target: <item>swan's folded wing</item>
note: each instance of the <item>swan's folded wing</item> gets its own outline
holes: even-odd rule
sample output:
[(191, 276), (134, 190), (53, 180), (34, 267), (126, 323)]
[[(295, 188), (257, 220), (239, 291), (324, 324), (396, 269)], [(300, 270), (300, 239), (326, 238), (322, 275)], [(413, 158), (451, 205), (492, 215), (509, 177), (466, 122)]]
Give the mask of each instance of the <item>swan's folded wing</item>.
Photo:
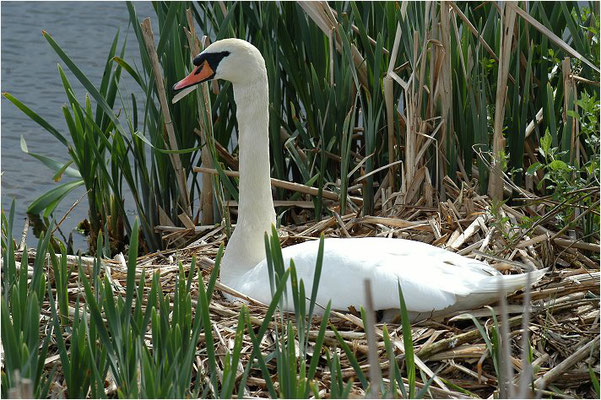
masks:
[[(359, 239), (327, 239), (325, 243), (325, 253), (317, 300), (324, 305), (332, 298), (332, 306), (337, 309), (345, 309), (350, 306), (359, 307), (365, 304), (364, 283), (365, 279), (370, 279), (376, 309), (399, 308), (397, 281), (401, 284), (407, 308), (411, 311), (420, 312), (427, 312), (444, 309), (455, 304), (457, 296), (464, 297), (477, 290), (479, 281), (499, 274), (496, 270), (487, 265), (423, 243), (398, 239), (370, 238)], [(315, 241), (285, 248), (283, 253), (286, 260), (293, 259), (297, 268), (299, 279), (303, 279), (306, 287), (311, 287), (318, 245)]]

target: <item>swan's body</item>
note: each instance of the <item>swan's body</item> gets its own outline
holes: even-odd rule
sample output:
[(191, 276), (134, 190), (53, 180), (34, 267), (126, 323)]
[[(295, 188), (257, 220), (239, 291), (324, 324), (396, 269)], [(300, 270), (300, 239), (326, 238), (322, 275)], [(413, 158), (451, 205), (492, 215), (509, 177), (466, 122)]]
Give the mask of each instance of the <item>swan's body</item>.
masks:
[[(364, 280), (369, 279), (373, 286), (374, 307), (378, 310), (391, 310), (399, 308), (397, 281), (401, 284), (407, 308), (414, 318), (441, 315), (456, 310), (471, 309), (498, 299), (498, 278), (502, 279), (505, 293), (509, 293), (526, 285), (526, 274), (502, 276), (497, 270), (485, 263), (465, 257), (425, 243), (408, 240), (391, 238), (331, 238), (325, 240), (323, 265), (316, 303), (325, 306), (331, 298), (333, 309), (345, 310), (354, 305), (356, 309), (365, 304)], [(310, 241), (282, 249), (285, 266), (293, 259), (299, 280), (305, 281), (306, 293), (311, 293), (319, 241)], [(263, 260), (229, 284), (237, 290), (265, 303), (271, 301), (266, 260)], [(533, 282), (545, 272), (538, 271), (530, 278)], [(289, 299), (288, 303), (291, 307), (294, 303)]]
[[(331, 238), (324, 241), (324, 257), (317, 302), (324, 305), (331, 299), (333, 309), (345, 310), (352, 306), (358, 309), (365, 304), (364, 279), (371, 281), (375, 310), (399, 309), (397, 282), (401, 284), (408, 310), (414, 314), (439, 313), (471, 308), (497, 300), (500, 282), (506, 294), (526, 286), (527, 274), (503, 275), (487, 264), (420, 242), (398, 239), (376, 238), (360, 238), (338, 239)], [(272, 296), (265, 256), (264, 235), (276, 223), (270, 181), (268, 126), (268, 83), (264, 60), (259, 51), (248, 42), (237, 39), (226, 39), (213, 43), (194, 59), (196, 68), (190, 75), (174, 86), (175, 90), (182, 90), (209, 79), (225, 79), (232, 82), (237, 109), (239, 141), (240, 188), (237, 226), (227, 245), (220, 272), (222, 283), (259, 301), (270, 303)], [(307, 294), (311, 292), (318, 247), (317, 240), (283, 248), (285, 266), (294, 258), (298, 278), (304, 281)], [(532, 274), (531, 282), (537, 281), (545, 273), (545, 269)]]

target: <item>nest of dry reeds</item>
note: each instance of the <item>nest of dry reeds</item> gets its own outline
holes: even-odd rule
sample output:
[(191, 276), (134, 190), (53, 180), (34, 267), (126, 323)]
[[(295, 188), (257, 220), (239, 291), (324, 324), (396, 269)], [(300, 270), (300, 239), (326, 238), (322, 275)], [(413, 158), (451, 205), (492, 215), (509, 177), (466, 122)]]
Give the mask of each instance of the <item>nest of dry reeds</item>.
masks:
[[(424, 206), (395, 206), (389, 209), (396, 217), (378, 216), (336, 215), (318, 222), (280, 228), (280, 236), (283, 247), (315, 237), (381, 236), (413, 239), (444, 247), (466, 256), (483, 259), (505, 273), (523, 272), (529, 267), (537, 268), (550, 267), (550, 272), (527, 293), (517, 292), (507, 298), (507, 303), (454, 314), (439, 320), (426, 320), (412, 325), (412, 336), (418, 373), (417, 388), (423, 387), (425, 380), (433, 376), (428, 393), (431, 397), (498, 396), (501, 384), (495, 370), (494, 361), (484, 336), (496, 329), (494, 314), (502, 327), (506, 326), (510, 345), (509, 360), (516, 373), (511, 383), (518, 385), (519, 373), (525, 367), (522, 358), (524, 327), (528, 328), (530, 365), (533, 376), (528, 395), (534, 390), (546, 397), (595, 397), (591, 374), (599, 374), (599, 244), (570, 239), (568, 232), (555, 232), (543, 223), (526, 228), (519, 226), (519, 221), (528, 211), (527, 207), (493, 206), (486, 196), (479, 195), (466, 183), (461, 189), (448, 179), (445, 188), (453, 199), (440, 202), (436, 208)], [(163, 293), (173, 295), (181, 261), (185, 269), (190, 267), (192, 257), (196, 257), (204, 278), (208, 279), (219, 247), (226, 239), (224, 227), (216, 226), (196, 233), (198, 237), (184, 248), (145, 255), (137, 260), (137, 269), (159, 274)], [(209, 309), (216, 339), (216, 354), (222, 367), (225, 354), (232, 349), (242, 303), (228, 302), (222, 293), (236, 294), (218, 282)], [(331, 313), (330, 321), (354, 354), (363, 373), (370, 373), (368, 340), (363, 321), (354, 309)], [(103, 260), (105, 272), (115, 288), (126, 287), (127, 268), (122, 256), (112, 260)], [(268, 397), (265, 378), (259, 368), (250, 370), (242, 396)], [(388, 383), (390, 365), (382, 335), (382, 325), (375, 325), (376, 351), (384, 384)], [(357, 370), (342, 352), (340, 356), (342, 377), (346, 381), (354, 379), (351, 396), (367, 396), (357, 378)], [(331, 372), (319, 362), (315, 377), (321, 397), (329, 397)], [(267, 307), (251, 300), (247, 303), (252, 324), (261, 325)], [(206, 348), (200, 335), (193, 372), (206, 371)], [(75, 307), (74, 301), (83, 290), (77, 280), (77, 274), (72, 274), (69, 286), (71, 307)], [(253, 346), (248, 336), (244, 334), (240, 365), (247, 365)], [(333, 331), (327, 329), (324, 344), (331, 351), (339, 351), (340, 344)], [(401, 325), (387, 324), (392, 342), (403, 343)], [(272, 352), (276, 339), (268, 332), (261, 344), (263, 354)], [(52, 344), (44, 365), (48, 369), (61, 360)], [(525, 296), (531, 299), (527, 325), (523, 322)], [(320, 322), (315, 318), (309, 341), (314, 340)], [(60, 394), (61, 379), (57, 377), (51, 393)], [(277, 376), (273, 362), (267, 365), (277, 386)], [(393, 348), (399, 360), (403, 361), (403, 346)], [(192, 300), (198, 295), (198, 286), (192, 283)], [(93, 259), (84, 257), (82, 266), (91, 266)], [(75, 264), (76, 258), (68, 255), (68, 263)], [(111, 395), (111, 385), (107, 383), (107, 395)], [(51, 316), (49, 307), (42, 313)]]

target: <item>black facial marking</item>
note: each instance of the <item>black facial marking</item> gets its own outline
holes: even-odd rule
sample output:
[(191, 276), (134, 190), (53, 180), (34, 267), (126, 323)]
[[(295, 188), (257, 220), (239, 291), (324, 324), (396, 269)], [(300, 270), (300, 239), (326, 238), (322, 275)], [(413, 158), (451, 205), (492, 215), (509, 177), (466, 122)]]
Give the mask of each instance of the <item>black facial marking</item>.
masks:
[[(218, 66), (222, 59), (229, 55), (231, 53), (228, 51), (222, 51), (224, 52), (210, 53), (201, 53), (196, 56), (193, 60), (193, 64), (196, 66), (201, 66), (206, 60), (213, 71), (216, 71)], [(195, 72), (196, 75), (201, 71), (198, 68)]]

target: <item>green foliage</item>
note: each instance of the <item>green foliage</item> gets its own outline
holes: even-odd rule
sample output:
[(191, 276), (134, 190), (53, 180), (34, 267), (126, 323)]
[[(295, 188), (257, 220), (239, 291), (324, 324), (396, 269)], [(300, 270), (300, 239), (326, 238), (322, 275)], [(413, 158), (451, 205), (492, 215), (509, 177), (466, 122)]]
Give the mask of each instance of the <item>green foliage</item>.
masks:
[[(28, 275), (28, 257), (23, 257), (18, 268), (15, 259), (15, 244), (12, 237), (12, 233), (15, 211), (15, 204), (13, 200), (8, 218), (3, 214), (2, 232), (3, 236), (2, 246), (3, 274), (1, 305), (1, 336), (4, 352), (4, 364), (2, 374), (2, 396), (7, 397), (9, 388), (14, 387), (17, 376), (31, 380), (35, 397), (46, 397), (48, 393), (48, 387), (51, 380), (44, 372), (44, 364), (50, 340), (50, 335), (46, 336), (42, 342), (40, 338), (40, 323), (42, 303), (45, 297), (46, 281), (44, 270), (44, 264), (51, 234), (47, 232), (39, 242), (36, 251), (31, 279)], [(27, 254), (26, 248), (23, 254)]]
[[(185, 9), (190, 8), (196, 24), (212, 40), (236, 36), (251, 41), (264, 55), (269, 76), (271, 165), (273, 177), (318, 187), (318, 195), (313, 198), (316, 220), (328, 213), (321, 196), (325, 188), (339, 193), (341, 212), (358, 211), (356, 204), (348, 201), (349, 194), (362, 197), (364, 214), (377, 212), (377, 190), (386, 184), (398, 187), (412, 183), (406, 167), (389, 176), (389, 164), (398, 160), (427, 167), (433, 187), (440, 189), (443, 176), (468, 180), (477, 171), (481, 192), (487, 191), (502, 24), (495, 4), (456, 3), (449, 11), (446, 4), (360, 2), (332, 3), (337, 27), (330, 35), (323, 32), (305, 7), (294, 3), (227, 2), (218, 4), (208, 3), (157, 2), (153, 4), (159, 28), (157, 50), (166, 87), (170, 87), (190, 70), (192, 56), (184, 30), (188, 25)], [(176, 135), (177, 149), (168, 149), (164, 135), (165, 126), (152, 69), (134, 3), (126, 4), (142, 61), (136, 68), (129, 61), (117, 34), (109, 52), (102, 81), (96, 87), (47, 32), (43, 36), (98, 106), (92, 109), (88, 96), (80, 104), (59, 64), (59, 72), (69, 104), (62, 107), (69, 135), (60, 132), (8, 92), (3, 95), (64, 145), (70, 157), (66, 164), (38, 154), (30, 154), (56, 172), (56, 181), (67, 175), (76, 179), (50, 190), (30, 206), (31, 211), (49, 216), (66, 194), (82, 184), (87, 188), (93, 244), (98, 231), (108, 231), (115, 252), (131, 232), (131, 223), (124, 211), (124, 184), (131, 191), (140, 222), (143, 248), (158, 249), (166, 245), (155, 231), (160, 209), (177, 225), (181, 198), (196, 199), (201, 189), (190, 169), (200, 164), (199, 139), (193, 130), (200, 126), (207, 138), (213, 164), (220, 174), (214, 180), (214, 193), (229, 233), (229, 215), (224, 201), (237, 198), (237, 188), (226, 174), (213, 140), (236, 153), (237, 134), (233, 93), (227, 82), (218, 91), (201, 89), (169, 108)], [(506, 140), (504, 168), (517, 185), (544, 165), (544, 175), (534, 175), (539, 195), (562, 194), (581, 188), (598, 178), (599, 87), (578, 81), (567, 99), (561, 62), (570, 55), (521, 17), (517, 18), (510, 60), (506, 110), (502, 125)], [(596, 8), (573, 2), (552, 4), (534, 3), (527, 12), (594, 64), (599, 65), (599, 17)], [(390, 63), (396, 67), (391, 71), (408, 86), (392, 84), (393, 119), (388, 121), (382, 80)], [(571, 59), (571, 71), (587, 82), (599, 81), (599, 73), (575, 57)], [(120, 92), (123, 70), (135, 80), (145, 94), (142, 99)], [(189, 183), (187, 193), (180, 193), (171, 157), (179, 157)], [(526, 137), (526, 129), (541, 109), (544, 119)], [(390, 60), (398, 24), (401, 34), (396, 60)], [(297, 200), (300, 195), (277, 189), (277, 199)], [(552, 146), (543, 153), (526, 152), (542, 147), (548, 131)], [(595, 220), (587, 215), (583, 235), (591, 234)], [(389, 123), (394, 125), (393, 138), (385, 137)], [(572, 217), (567, 215), (560, 223), (569, 223)], [(550, 160), (548, 150), (557, 149)]]
[(594, 391), (597, 397), (601, 396), (600, 395), (600, 390), (599, 379), (597, 375), (593, 369), (590, 366), (588, 370), (590, 375), (592, 386), (593, 384)]
[(400, 283), (397, 283), (398, 287), (400, 307), (403, 335), (403, 339), (407, 376), (409, 383), (409, 391), (408, 395), (410, 399), (415, 397), (415, 381), (416, 375), (413, 346), (412, 333), (409, 319), (409, 315), (406, 306)]
[[(107, 398), (105, 383), (110, 373), (116, 385), (116, 395), (123, 397), (163, 398), (210, 397), (231, 398), (236, 392), (241, 394), (251, 370), (256, 367), (262, 370), (272, 397), (308, 397), (320, 391), (315, 375), (323, 354), (331, 371), (338, 371), (333, 392), (337, 396), (348, 397), (353, 381), (344, 382), (340, 373), (340, 359), (324, 348), (331, 304), (322, 310), (317, 336), (310, 336), (323, 257), (323, 237), (320, 243), (311, 295), (305, 296), (305, 282), (297, 280), (293, 263), (285, 270), (277, 234), (265, 238), (272, 270), (273, 299), (258, 329), (245, 306), (240, 310), (233, 346), (220, 360), (216, 353), (216, 338), (209, 310), (223, 253), (223, 245), (219, 250), (214, 267), (205, 283), (193, 257), (187, 276), (181, 262), (172, 298), (165, 294), (157, 271), (147, 283), (146, 272), (136, 269), (139, 235), (138, 220), (134, 221), (129, 249), (125, 290), (117, 290), (109, 275), (101, 273), (101, 261), (98, 257), (91, 268), (78, 262), (78, 282), (83, 288), (85, 303), (77, 299), (72, 314), (68, 308), (68, 283), (76, 272), (68, 269), (64, 245), (59, 256), (48, 250), (50, 234), (45, 235), (38, 245), (32, 276), (28, 277), (25, 258), (22, 269), (15, 264), (15, 245), (11, 235), (14, 212), (14, 204), (8, 217), (2, 214), (3, 225), (2, 252), (6, 277), (3, 281), (2, 312), (2, 340), (4, 344), (5, 358), (2, 380), (2, 394), (6, 397), (18, 370), (21, 377), (32, 380), (35, 397), (46, 397), (57, 368), (48, 373), (43, 371), (49, 342), (55, 343), (60, 361), (60, 371), (66, 385), (66, 396), (70, 398)], [(50, 327), (44, 339), (40, 341), (40, 327), (45, 324), (40, 318), (40, 308), (43, 301), (50, 303)], [(239, 377), (243, 339), (245, 335), (253, 345), (250, 358)], [(276, 338), (274, 352), (264, 355), (261, 344), (270, 331)], [(54, 285), (46, 287), (44, 264), (48, 254), (54, 274)], [(193, 371), (197, 356), (207, 360), (207, 371)], [(295, 303), (294, 313), (285, 313), (280, 308), (287, 299)], [(190, 290), (196, 275), (199, 295), (194, 306)], [(267, 366), (274, 361), (278, 380), (273, 381)], [(103, 248), (102, 236), (98, 236), (97, 248)]]
[[(265, 242), (269, 275), (273, 296), (270, 309), (276, 305), (287, 308), (291, 301), (294, 307), (294, 319), (288, 314), (281, 311), (275, 318), (277, 322), (274, 330), (276, 345), (274, 357), (276, 363), (279, 388), (279, 397), (288, 398), (306, 398), (312, 395), (316, 390), (317, 386), (314, 378), (325, 338), (325, 334), (331, 309), (330, 301), (323, 311), (317, 337), (312, 348), (312, 355), (309, 357), (309, 336), (322, 267), (323, 257), (323, 236), (320, 241), (310, 298), (305, 295), (305, 285), (303, 280), (298, 281), (293, 260), (287, 270), (285, 266), (277, 232), (272, 226), (272, 235), (265, 235)], [(261, 353), (254, 351), (252, 356), (257, 357), (262, 370), (267, 361)], [(270, 393), (275, 394), (274, 383), (268, 373), (263, 375), (269, 382)], [(261, 327), (258, 337), (253, 339), (253, 343), (259, 344), (262, 336), (263, 327)], [(308, 357), (310, 361), (307, 366)]]
[[(160, 249), (164, 245), (153, 227), (158, 225), (159, 207), (175, 222), (180, 211), (177, 202), (180, 196), (194, 197), (198, 185), (192, 185), (189, 193), (178, 193), (176, 174), (169, 157), (175, 152), (166, 149), (163, 115), (156, 103), (157, 96), (151, 65), (147, 54), (138, 20), (133, 5), (129, 5), (130, 19), (140, 46), (142, 70), (138, 71), (125, 61), (125, 44), (124, 40), (118, 53), (119, 33), (116, 34), (106, 60), (104, 74), (99, 86), (92, 83), (67, 53), (48, 33), (44, 32), (45, 38), (64, 64), (89, 93), (82, 104), (75, 96), (70, 82), (59, 63), (58, 69), (68, 102), (62, 108), (69, 136), (62, 133), (9, 93), (3, 95), (63, 144), (71, 160), (64, 164), (45, 156), (29, 153), (25, 142), (22, 138), (22, 149), (56, 172), (55, 180), (60, 181), (63, 174), (76, 178), (76, 180), (62, 184), (39, 197), (28, 207), (28, 212), (50, 216), (64, 197), (79, 186), (84, 185), (88, 194), (91, 249), (96, 243), (96, 238), (101, 231), (108, 233), (112, 253), (123, 249), (125, 236), (133, 233), (124, 205), (124, 182), (132, 194), (143, 232), (143, 248)], [(161, 26), (158, 50), (168, 87), (184, 74), (191, 56), (180, 44), (185, 42), (183, 31), (177, 27), (186, 23), (183, 2), (171, 5), (159, 4), (154, 6)], [(197, 115), (193, 110), (178, 105), (171, 107), (170, 112), (178, 130), (187, 133), (179, 136), (175, 155), (181, 159), (185, 171), (191, 172), (197, 140), (193, 130), (197, 123)], [(128, 100), (119, 89), (123, 70), (130, 74), (146, 95), (141, 101), (132, 93)], [(93, 110), (90, 95), (97, 105)], [(139, 108), (144, 118), (137, 117)]]
[[(389, 377), (390, 383), (388, 387), (383, 388), (383, 398), (398, 398), (399, 393), (403, 398), (424, 398), (434, 378), (433, 377), (428, 380), (424, 379), (424, 386), (418, 391), (416, 391), (416, 367), (415, 356), (409, 312), (407, 310), (400, 284), (398, 286), (401, 324), (402, 326), (404, 357), (403, 359), (406, 373), (407, 387), (404, 381), (401, 372), (403, 368), (399, 364), (393, 346), (394, 346), (386, 325), (383, 326), (382, 332), (385, 348), (389, 361)], [(366, 392), (370, 384), (362, 369), (356, 356), (334, 326), (330, 326), (363, 387)], [(331, 361), (328, 357), (328, 363), (333, 363), (332, 376), (332, 397), (334, 397), (334, 393), (345, 393), (349, 393), (344, 391), (349, 389), (342, 384), (342, 381), (336, 381), (337, 377), (336, 373), (340, 374), (338, 357), (334, 357)], [(364, 326), (367, 326), (366, 314), (362, 308), (362, 319)]]
[[(590, 210), (598, 210), (598, 188), (600, 180), (599, 171), (600, 165), (598, 156), (590, 157), (584, 164), (580, 166), (564, 161), (563, 157), (568, 151), (561, 151), (560, 147), (553, 146), (553, 139), (547, 131), (540, 141), (539, 153), (542, 161), (532, 164), (525, 173), (532, 176), (538, 172), (542, 172), (542, 178), (537, 185), (539, 189), (546, 185), (546, 190), (551, 193), (550, 197), (559, 204), (566, 204), (555, 215), (555, 220), (559, 228), (568, 226), (574, 229), (578, 229), (581, 235), (587, 238), (598, 229), (599, 223), (598, 213), (591, 213)], [(599, 103), (585, 92), (583, 98), (577, 102), (583, 114), (573, 114), (574, 118), (581, 120), (581, 131), (580, 135), (596, 154), (600, 152), (598, 123)]]
[[(310, 353), (309, 341), (323, 254), (322, 241), (310, 296), (293, 263), (285, 266), (276, 230), (265, 241), (273, 299), (259, 327), (244, 306), (238, 316), (234, 342), (220, 365), (209, 309), (223, 249), (206, 284), (193, 261), (187, 275), (181, 263), (173, 299), (165, 295), (158, 275), (136, 277), (137, 250), (157, 250), (166, 245), (155, 231), (161, 209), (172, 222), (178, 223), (182, 198), (196, 199), (201, 191), (191, 167), (200, 165), (200, 146), (209, 145), (212, 162), (219, 173), (212, 185), (224, 220), (229, 229), (226, 199), (237, 199), (236, 183), (226, 176), (215, 142), (236, 153), (237, 134), (232, 86), (224, 83), (219, 90), (199, 90), (169, 108), (178, 149), (168, 147), (153, 71), (133, 2), (126, 4), (142, 64), (133, 67), (118, 31), (106, 56), (104, 75), (99, 83), (90, 82), (84, 71), (48, 33), (43, 36), (60, 60), (58, 71), (67, 101), (61, 109), (67, 128), (63, 133), (9, 93), (2, 95), (66, 147), (67, 162), (29, 152), (24, 138), (20, 148), (52, 170), (58, 185), (29, 205), (29, 211), (50, 217), (67, 194), (84, 185), (87, 192), (92, 247), (114, 253), (130, 241), (126, 293), (118, 292), (96, 259), (91, 274), (80, 264), (77, 269), (86, 302), (69, 311), (67, 284), (74, 271), (68, 270), (64, 245), (49, 256), (55, 284), (47, 286), (43, 268), (51, 238), (48, 232), (40, 239), (30, 279), (25, 258), (18, 267), (12, 233), (14, 210), (2, 215), (3, 286), (1, 310), (5, 363), (2, 379), (2, 396), (7, 396), (18, 370), (21, 376), (32, 380), (35, 396), (46, 398), (53, 373), (44, 373), (43, 364), (50, 341), (56, 344), (69, 397), (106, 397), (104, 382), (110, 370), (120, 397), (240, 397), (252, 369), (261, 370), (270, 397), (318, 397), (319, 387), (314, 377), (319, 364), (324, 362), (331, 373), (330, 397), (349, 397), (353, 381), (342, 378), (341, 357), (347, 358), (364, 390), (370, 383), (352, 350), (328, 320), (331, 304), (326, 306)], [(212, 41), (226, 37), (245, 38), (264, 54), (269, 80), (272, 177), (318, 187), (319, 193), (313, 199), (316, 220), (329, 213), (321, 195), (325, 189), (339, 193), (341, 213), (360, 211), (349, 195), (362, 197), (364, 214), (377, 212), (377, 194), (388, 175), (397, 188), (410, 184), (412, 177), (387, 165), (398, 160), (426, 167), (434, 188), (441, 188), (442, 178), (469, 179), (477, 174), (482, 194), (487, 188), (502, 26), (496, 3), (454, 3), (448, 16), (448, 3), (333, 2), (337, 28), (328, 36), (302, 6), (296, 3), (224, 2), (153, 2), (158, 27), (157, 53), (167, 89), (189, 72), (192, 56), (184, 29), (189, 27), (185, 9), (191, 8), (194, 21)], [(517, 185), (533, 178), (536, 193), (564, 206), (553, 213), (558, 228), (569, 227), (585, 240), (599, 233), (599, 85), (599, 73), (552, 42), (548, 37), (518, 16), (510, 59), (506, 111), (501, 124), (506, 140), (502, 165)], [(599, 66), (599, 17), (597, 9), (573, 3), (533, 3), (527, 12), (590, 61)], [(388, 395), (408, 397), (426, 396), (431, 379), (418, 392), (410, 320), (399, 292), (405, 364), (399, 365), (387, 327), (382, 332), (390, 365)], [(499, 377), (499, 327), (493, 314), (494, 325), (486, 331), (474, 318)], [(407, 86), (392, 84), (393, 118), (388, 121), (383, 82), (392, 60), (395, 75)], [(41, 304), (50, 299), (52, 332), (40, 340)], [(561, 62), (569, 56), (571, 72), (580, 78), (567, 97)], [(123, 71), (143, 90), (142, 99), (120, 90)], [(172, 157), (180, 158), (189, 186), (181, 194)], [(132, 222), (125, 213), (124, 190), (131, 191), (138, 219)], [(253, 344), (250, 361), (239, 371), (244, 336)], [(260, 345), (271, 328), (275, 338), (273, 353), (263, 354)], [(66, 68), (89, 93), (79, 100), (75, 95)], [(409, 138), (416, 134), (421, 159), (408, 159)], [(334, 332), (341, 349), (323, 348), (328, 327)], [(196, 356), (207, 360), (207, 371), (192, 371)], [(298, 200), (300, 195), (277, 189), (277, 199)], [(398, 25), (401, 35), (396, 59), (390, 60)], [(496, 222), (508, 241), (514, 237), (500, 218)], [(199, 293), (195, 305), (189, 291), (196, 277)], [(201, 143), (194, 131), (200, 126), (209, 142)], [(591, 381), (598, 395), (598, 376), (591, 370)], [(285, 302), (294, 307), (294, 314), (281, 312)], [(521, 223), (529, 228), (539, 221), (534, 217)], [(393, 141), (386, 137), (388, 124), (393, 124)], [(269, 373), (277, 369), (277, 384)], [(494, 203), (493, 215), (503, 203)], [(539, 109), (544, 118), (537, 124)]]
[[(63, 184), (38, 197), (29, 207), (27, 211), (35, 214), (43, 212), (45, 218), (50, 216), (62, 199), (79, 186), (84, 185), (88, 193), (88, 200), (91, 229), (91, 242), (95, 243), (96, 236), (101, 229), (108, 229), (119, 247), (123, 238), (123, 223), (129, 232), (129, 222), (124, 216), (123, 202), (120, 187), (122, 175), (116, 164), (112, 163), (109, 173), (105, 162), (117, 154), (110, 141), (111, 136), (115, 133), (123, 130), (113, 111), (121, 75), (121, 66), (111, 70), (112, 59), (116, 54), (120, 33), (116, 34), (108, 55), (100, 88), (96, 88), (48, 33), (42, 32), (50, 46), (65, 63), (98, 104), (94, 112), (88, 94), (83, 105), (76, 99), (71, 83), (59, 63), (58, 70), (67, 98), (67, 105), (61, 107), (69, 133), (69, 139), (22, 103), (8, 93), (3, 94), (27, 115), (64, 144), (71, 160), (64, 164), (43, 156), (30, 153), (56, 172), (55, 180), (60, 181), (64, 173), (77, 179)], [(24, 152), (28, 152), (25, 140), (21, 138), (21, 146)], [(125, 54), (123, 45), (120, 55)], [(118, 207), (109, 207), (114, 204)]]

